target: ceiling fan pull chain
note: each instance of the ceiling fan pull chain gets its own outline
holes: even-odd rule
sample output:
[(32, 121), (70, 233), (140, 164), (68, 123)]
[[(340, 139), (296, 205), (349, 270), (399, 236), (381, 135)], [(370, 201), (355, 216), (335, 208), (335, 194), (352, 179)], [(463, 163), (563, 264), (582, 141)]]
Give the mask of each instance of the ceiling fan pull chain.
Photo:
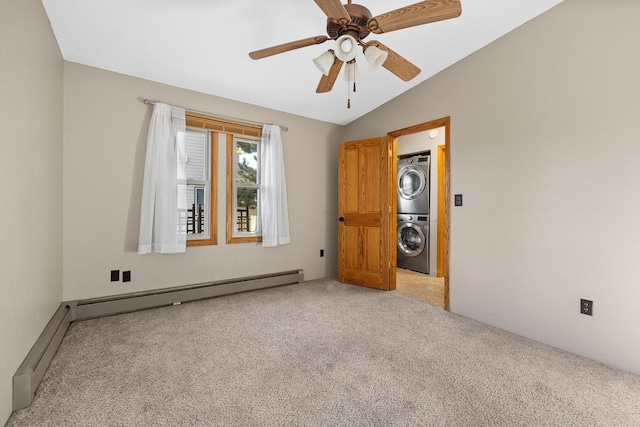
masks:
[(350, 96), (351, 94), (350, 90), (351, 86), (351, 74), (349, 73), (349, 69), (348, 64), (347, 62), (345, 72), (347, 72), (347, 80), (348, 82), (347, 87), (348, 99), (347, 108), (350, 109), (351, 105), (351, 101)]

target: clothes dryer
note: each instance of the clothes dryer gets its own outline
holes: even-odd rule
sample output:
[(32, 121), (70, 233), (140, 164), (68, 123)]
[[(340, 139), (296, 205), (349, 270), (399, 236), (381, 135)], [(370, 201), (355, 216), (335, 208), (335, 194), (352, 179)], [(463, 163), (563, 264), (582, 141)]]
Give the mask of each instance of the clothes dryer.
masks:
[(398, 214), (397, 219), (397, 267), (411, 270), (427, 274), (429, 273), (429, 215), (403, 214)]
[(398, 160), (397, 169), (397, 212), (402, 213), (429, 214), (430, 170), (430, 154), (423, 154)]

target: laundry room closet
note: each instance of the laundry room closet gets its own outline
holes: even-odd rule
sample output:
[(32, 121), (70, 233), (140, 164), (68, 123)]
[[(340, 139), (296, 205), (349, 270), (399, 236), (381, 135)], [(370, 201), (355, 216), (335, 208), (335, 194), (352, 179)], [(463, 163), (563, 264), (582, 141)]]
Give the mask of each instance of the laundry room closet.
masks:
[(445, 142), (445, 127), (402, 136), (397, 139), (397, 167), (396, 186), (397, 208), (397, 251), (396, 290), (441, 306), (444, 306), (444, 277), (438, 277), (438, 221), (440, 200), (438, 196), (439, 178), (439, 155), (443, 155)]

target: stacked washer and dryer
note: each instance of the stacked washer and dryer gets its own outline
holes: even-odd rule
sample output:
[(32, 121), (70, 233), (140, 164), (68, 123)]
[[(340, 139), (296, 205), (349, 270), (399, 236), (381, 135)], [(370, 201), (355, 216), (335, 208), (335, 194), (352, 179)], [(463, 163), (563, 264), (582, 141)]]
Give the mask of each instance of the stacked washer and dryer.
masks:
[(411, 270), (427, 274), (429, 273), (429, 221), (430, 165), (430, 153), (423, 153), (398, 160), (397, 169), (397, 267)]

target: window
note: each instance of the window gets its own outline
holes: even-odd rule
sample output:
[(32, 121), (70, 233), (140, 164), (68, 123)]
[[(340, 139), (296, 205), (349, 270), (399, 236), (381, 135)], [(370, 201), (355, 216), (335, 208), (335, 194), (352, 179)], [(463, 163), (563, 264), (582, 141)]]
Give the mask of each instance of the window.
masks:
[(211, 135), (209, 131), (196, 130), (188, 128), (183, 136), (178, 138), (178, 162), (177, 167), (178, 181), (178, 191), (183, 192), (184, 198), (180, 198), (181, 202), (186, 204), (178, 207), (180, 212), (179, 231), (187, 234), (187, 244), (197, 241), (201, 244), (210, 244), (212, 228), (211, 220)]
[[(185, 186), (186, 195), (194, 201), (187, 204), (196, 205), (195, 231), (188, 237), (187, 246), (202, 245), (212, 245), (217, 243), (217, 150), (219, 138), (227, 138), (227, 243), (256, 242), (261, 241), (259, 226), (259, 211), (258, 198), (259, 194), (258, 171), (259, 142), (262, 135), (262, 126), (235, 122), (221, 118), (213, 117), (186, 111), (187, 134), (194, 136), (191, 158), (187, 158), (195, 163), (197, 156), (202, 153), (203, 137), (197, 135), (209, 135), (209, 152), (204, 156), (208, 159), (209, 171), (208, 175), (200, 169), (195, 170)], [(234, 159), (246, 160), (246, 165), (243, 166), (244, 180), (239, 187), (234, 186)], [(206, 238), (206, 233), (198, 233), (199, 217), (198, 205), (204, 205), (203, 217), (205, 222), (209, 219), (209, 238)], [(240, 149), (246, 151), (236, 156), (234, 141), (236, 137), (240, 142)], [(242, 211), (242, 227), (238, 229), (235, 221), (238, 217), (238, 206)], [(240, 203), (235, 192), (240, 187)], [(208, 176), (208, 186), (205, 180), (201, 179), (202, 176)]]
[(179, 182), (178, 191), (183, 191), (187, 205), (179, 206), (180, 216), (178, 224), (179, 232), (187, 232), (187, 246), (194, 246), (213, 245), (217, 244), (217, 187), (216, 183), (217, 171), (217, 147), (218, 135), (201, 122), (194, 122), (194, 116), (186, 112), (187, 129), (184, 135), (178, 138), (178, 178)]
[(260, 192), (259, 171), (260, 159), (259, 155), (260, 149), (260, 139), (236, 135), (228, 135), (227, 140), (227, 243), (234, 243), (257, 242), (261, 241), (260, 224)]

